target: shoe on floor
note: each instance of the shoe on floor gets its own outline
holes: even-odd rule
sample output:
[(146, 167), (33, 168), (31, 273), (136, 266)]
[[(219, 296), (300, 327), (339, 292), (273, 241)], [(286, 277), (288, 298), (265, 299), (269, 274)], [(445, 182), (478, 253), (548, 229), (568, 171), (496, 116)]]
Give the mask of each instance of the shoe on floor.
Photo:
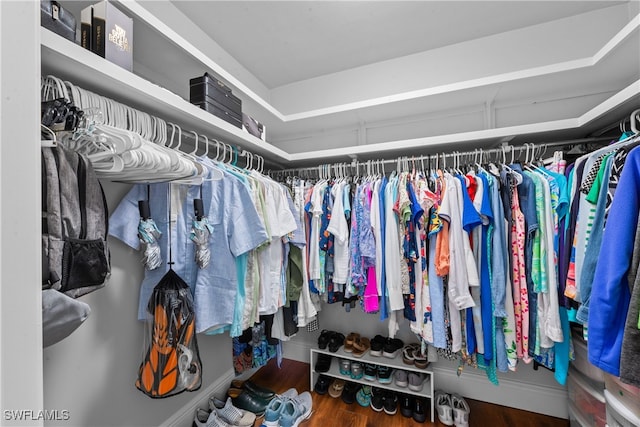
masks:
[(261, 387), (250, 380), (243, 381), (239, 380), (233, 380), (230, 388), (243, 389), (247, 391), (251, 394), (261, 399), (265, 400), (269, 400), (274, 397), (276, 393), (272, 390), (265, 387)]
[(441, 391), (435, 391), (435, 405), (438, 418), (442, 424), (449, 426), (454, 425), (453, 412), (452, 401), (450, 395)]
[(412, 416), (414, 420), (419, 423), (424, 423), (427, 418), (427, 411), (428, 411), (426, 402), (420, 398), (416, 398)]
[(283, 409), (286, 402), (298, 396), (298, 392), (294, 387), (281, 394), (272, 399), (266, 410), (264, 418), (263, 425), (267, 427), (278, 427), (279, 425), (281, 413)]
[(404, 394), (400, 396), (400, 411), (402, 415), (407, 418), (411, 418), (414, 412), (414, 397), (409, 395)]
[(271, 399), (263, 399), (251, 393), (246, 389), (228, 389), (227, 395), (231, 398), (233, 405), (237, 408), (245, 410), (253, 413), (257, 416), (262, 416)]
[(370, 405), (371, 397), (371, 386), (365, 385), (360, 388), (356, 395), (356, 399), (358, 403), (359, 404), (364, 407), (368, 407)]
[(356, 395), (360, 387), (360, 384), (352, 382), (346, 382), (341, 397), (344, 403), (348, 404), (352, 404), (356, 399)]
[(376, 387), (372, 387), (370, 403), (371, 408), (376, 412), (380, 412), (384, 410), (384, 405), (385, 391), (381, 389)]
[(203, 409), (199, 408), (196, 410), (196, 414), (194, 418), (193, 425), (195, 427), (229, 427), (229, 424), (222, 420), (218, 415), (216, 411), (208, 412)]
[(219, 417), (224, 421), (233, 426), (253, 426), (255, 422), (256, 416), (254, 413), (238, 408), (234, 406), (231, 399), (227, 398), (226, 402), (213, 397), (209, 399), (209, 409), (212, 411), (216, 411)]
[(454, 422), (456, 427), (468, 427), (469, 423), (469, 419), (470, 409), (468, 404), (463, 397), (455, 393), (451, 395)]
[(388, 391), (385, 396), (384, 399), (384, 412), (389, 415), (394, 415), (397, 413), (398, 399), (397, 395), (394, 392)]
[(314, 391), (320, 395), (323, 395), (327, 393), (331, 383), (332, 379), (332, 378), (322, 374), (320, 374), (316, 382), (314, 387)]
[(279, 426), (284, 427), (298, 427), (301, 422), (309, 418), (312, 412), (312, 395), (308, 392), (303, 392), (294, 398), (285, 402), (284, 406), (281, 412)]
[(337, 398), (341, 396), (344, 389), (345, 383), (345, 381), (341, 379), (334, 379), (334, 380), (329, 388), (328, 393), (332, 398)]

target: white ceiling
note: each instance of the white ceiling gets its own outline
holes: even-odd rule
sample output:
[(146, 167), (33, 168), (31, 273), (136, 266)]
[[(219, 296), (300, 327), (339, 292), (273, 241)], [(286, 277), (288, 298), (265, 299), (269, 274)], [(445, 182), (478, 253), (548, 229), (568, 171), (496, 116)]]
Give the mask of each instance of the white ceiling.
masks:
[(360, 1), (193, 1), (179, 0), (172, 2), (180, 11), (266, 86), (270, 89), (312, 78), (479, 38), (547, 22), (627, 2), (623, 1)]

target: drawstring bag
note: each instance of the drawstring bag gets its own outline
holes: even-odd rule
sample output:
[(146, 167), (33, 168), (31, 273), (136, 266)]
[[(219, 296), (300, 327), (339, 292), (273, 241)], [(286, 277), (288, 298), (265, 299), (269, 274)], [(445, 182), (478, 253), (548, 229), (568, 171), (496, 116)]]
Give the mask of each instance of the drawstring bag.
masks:
[(188, 285), (170, 268), (154, 289), (149, 301), (148, 308), (151, 318), (146, 324), (145, 331), (146, 342), (143, 360), (140, 367), (136, 387), (151, 398), (162, 398), (171, 396), (184, 391), (193, 391), (200, 388), (202, 370), (195, 333), (195, 319), (193, 299)]

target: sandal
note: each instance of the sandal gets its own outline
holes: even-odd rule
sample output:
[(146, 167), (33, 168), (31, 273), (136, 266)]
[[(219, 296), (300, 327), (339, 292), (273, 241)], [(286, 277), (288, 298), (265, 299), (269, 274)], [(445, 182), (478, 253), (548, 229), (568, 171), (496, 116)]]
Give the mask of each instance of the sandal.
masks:
[(353, 351), (353, 346), (356, 341), (356, 340), (360, 338), (360, 334), (356, 333), (353, 332), (348, 334), (345, 340), (344, 345), (344, 351), (349, 353)]
[(335, 333), (335, 332), (327, 330), (322, 330), (319, 337), (318, 338), (318, 347), (323, 350), (326, 349), (330, 339)]
[(328, 391), (328, 393), (332, 398), (336, 398), (340, 397), (343, 391), (345, 385), (345, 381), (341, 379), (335, 379), (331, 385)]
[(359, 337), (353, 345), (353, 350), (352, 352), (354, 357), (361, 357), (369, 350), (370, 346), (370, 341), (368, 338), (364, 337)]
[(414, 364), (417, 368), (424, 369), (428, 367), (429, 366), (429, 362), (428, 358), (426, 354), (423, 355), (420, 349), (416, 348), (416, 349), (413, 355), (414, 357)]
[(414, 344), (409, 344), (404, 347), (402, 351), (403, 361), (403, 363), (409, 365), (413, 365), (415, 362), (415, 354), (418, 350), (416, 345)]
[(337, 352), (339, 348), (343, 345), (345, 338), (343, 334), (336, 332), (330, 337), (329, 341), (328, 346), (329, 351), (333, 353)]

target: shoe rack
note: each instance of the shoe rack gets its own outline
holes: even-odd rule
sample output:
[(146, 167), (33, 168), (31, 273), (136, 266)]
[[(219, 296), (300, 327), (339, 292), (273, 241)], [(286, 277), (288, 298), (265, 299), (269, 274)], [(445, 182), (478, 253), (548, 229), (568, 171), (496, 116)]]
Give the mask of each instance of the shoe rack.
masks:
[[(424, 398), (428, 400), (430, 409), (430, 417), (432, 424), (434, 421), (434, 393), (433, 372), (428, 368), (422, 369), (412, 365), (405, 364), (402, 359), (401, 349), (394, 359), (381, 356), (372, 356), (368, 351), (362, 357), (357, 357), (350, 353), (344, 351), (343, 345), (336, 352), (314, 348), (310, 348), (310, 387), (313, 388), (320, 374), (378, 388), (390, 390), (397, 393), (406, 394)], [(389, 384), (382, 384), (377, 381), (370, 381), (363, 378), (357, 379), (353, 379), (349, 376), (340, 374), (338, 359), (347, 359), (353, 362), (358, 362), (363, 364), (368, 363), (380, 366), (385, 366), (410, 372), (420, 373), (425, 375), (422, 390), (418, 392), (414, 391), (407, 387), (396, 386), (393, 373)], [(315, 367), (319, 354), (327, 354), (333, 358), (329, 372), (316, 372)]]

